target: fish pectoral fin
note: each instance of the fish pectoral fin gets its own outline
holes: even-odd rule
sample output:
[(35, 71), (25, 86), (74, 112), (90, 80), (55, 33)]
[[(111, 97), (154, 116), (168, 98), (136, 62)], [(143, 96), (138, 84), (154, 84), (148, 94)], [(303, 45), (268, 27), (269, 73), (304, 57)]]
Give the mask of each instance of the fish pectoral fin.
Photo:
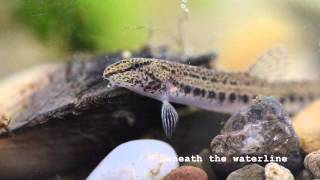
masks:
[(176, 127), (178, 120), (178, 114), (174, 107), (167, 101), (163, 101), (161, 113), (163, 128), (165, 133), (167, 137), (171, 137)]

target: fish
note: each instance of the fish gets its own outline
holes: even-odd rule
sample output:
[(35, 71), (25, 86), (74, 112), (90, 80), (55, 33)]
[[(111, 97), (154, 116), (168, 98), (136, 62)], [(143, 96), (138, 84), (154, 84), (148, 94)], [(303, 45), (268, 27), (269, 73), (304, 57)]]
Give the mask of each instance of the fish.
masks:
[(156, 99), (162, 102), (161, 115), (163, 128), (167, 137), (171, 137), (178, 123), (178, 113), (171, 103), (184, 104), (182, 105), (193, 106), (202, 109), (212, 111), (231, 114), (237, 112), (243, 107), (248, 105), (250, 101), (259, 96), (272, 96), (279, 100), (285, 109), (289, 114), (298, 112), (302, 108), (320, 96), (320, 81), (316, 80), (294, 81), (271, 81), (257, 77), (248, 72), (225, 72), (220, 70), (201, 67), (165, 60), (149, 58), (128, 58), (119, 61), (106, 67), (103, 73), (103, 78), (109, 81), (112, 86), (122, 87), (141, 95)]

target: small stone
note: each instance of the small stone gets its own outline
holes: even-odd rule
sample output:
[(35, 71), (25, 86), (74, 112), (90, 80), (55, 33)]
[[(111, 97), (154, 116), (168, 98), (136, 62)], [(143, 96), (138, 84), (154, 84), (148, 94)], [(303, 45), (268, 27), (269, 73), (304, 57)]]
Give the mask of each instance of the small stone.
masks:
[(183, 164), (186, 166), (192, 166), (200, 168), (205, 171), (208, 176), (208, 179), (213, 180), (214, 180), (218, 179), (214, 172), (213, 171), (211, 167), (211, 162), (209, 160), (210, 153), (208, 149), (203, 149), (199, 154), (199, 155), (202, 159), (202, 162), (187, 162)]
[(177, 168), (179, 165), (177, 161), (165, 160), (163, 159), (170, 159), (177, 158), (177, 155), (174, 149), (168, 144), (164, 142), (157, 140), (134, 140), (122, 144), (118, 146), (108, 154), (105, 158), (94, 170), (89, 176), (86, 180), (104, 180), (115, 179), (119, 180), (136, 179), (142, 179), (146, 180), (161, 179), (166, 175), (172, 170)]
[(182, 166), (172, 171), (166, 176), (165, 175), (164, 180), (207, 180), (208, 178), (206, 173), (200, 168), (199, 168), (192, 166)]
[(227, 178), (227, 180), (260, 180), (264, 180), (264, 168), (261, 166), (257, 164), (249, 164), (251, 165), (247, 165), (231, 173)]
[[(218, 162), (216, 161), (212, 163), (215, 172), (219, 174), (227, 174), (248, 164), (253, 163), (265, 164), (271, 162), (278, 162), (291, 170), (295, 172), (300, 170), (302, 158), (301, 158), (298, 139), (291, 124), (290, 118), (276, 99), (271, 97), (257, 98), (250, 106), (243, 108), (240, 112), (233, 115), (226, 123), (220, 135), (216, 136), (211, 143), (211, 156), (226, 157), (226, 162)], [(240, 157), (245, 160), (240, 162)], [(247, 157), (251, 158), (248, 163)]]
[(266, 180), (294, 180), (294, 177), (290, 171), (286, 168), (276, 163), (268, 163), (265, 167), (265, 176)]
[(309, 171), (305, 169), (303, 169), (298, 175), (295, 179), (296, 180), (313, 180), (314, 179), (313, 176), (310, 171)]
[(313, 174), (314, 178), (320, 178), (320, 150), (317, 151), (313, 152), (312, 152), (307, 155), (304, 160), (304, 165), (306, 169), (307, 169)]
[(301, 147), (306, 153), (309, 153), (316, 150), (320, 149), (320, 110), (319, 112), (320, 106), (320, 100), (315, 101), (315, 102), (308, 106), (302, 111), (294, 117), (293, 122), (293, 126), (297, 134), (300, 141)]

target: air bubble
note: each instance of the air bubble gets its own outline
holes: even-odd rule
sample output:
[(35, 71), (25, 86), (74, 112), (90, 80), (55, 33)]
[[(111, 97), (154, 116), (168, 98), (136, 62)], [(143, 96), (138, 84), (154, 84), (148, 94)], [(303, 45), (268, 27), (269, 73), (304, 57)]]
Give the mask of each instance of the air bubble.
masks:
[(189, 12), (188, 5), (187, 7), (188, 0), (181, 0), (180, 7), (183, 11), (184, 13), (188, 14)]
[(107, 84), (107, 88), (111, 89), (113, 86), (110, 82)]

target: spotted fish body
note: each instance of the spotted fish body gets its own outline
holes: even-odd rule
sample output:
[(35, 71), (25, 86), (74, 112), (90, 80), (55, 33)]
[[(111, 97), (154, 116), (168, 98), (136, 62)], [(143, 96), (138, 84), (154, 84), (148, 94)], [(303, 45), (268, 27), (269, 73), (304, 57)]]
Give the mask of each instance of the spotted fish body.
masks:
[(162, 101), (165, 107), (162, 108), (162, 117), (164, 126), (171, 126), (169, 128), (165, 127), (166, 133), (170, 135), (174, 129), (177, 118), (176, 112), (169, 102), (171, 102), (193, 106), (212, 111), (231, 113), (237, 112), (242, 107), (248, 104), (251, 100), (258, 96), (274, 96), (281, 102), (286, 110), (290, 113), (294, 113), (300, 110), (304, 106), (316, 98), (320, 96), (320, 83), (317, 81), (291, 82), (269, 82), (265, 80), (257, 78), (246, 73), (230, 73), (183, 64), (163, 60), (142, 58), (132, 58), (120, 61), (107, 67), (104, 72), (103, 77), (109, 80), (112, 85), (124, 87), (137, 93)]

